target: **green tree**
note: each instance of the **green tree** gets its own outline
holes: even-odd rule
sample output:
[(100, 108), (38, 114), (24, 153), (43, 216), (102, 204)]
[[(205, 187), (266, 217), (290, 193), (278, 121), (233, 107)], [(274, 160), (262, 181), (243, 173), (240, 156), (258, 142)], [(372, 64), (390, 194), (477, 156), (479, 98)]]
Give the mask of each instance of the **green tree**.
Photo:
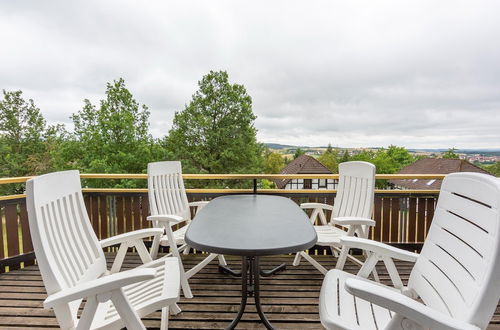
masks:
[(175, 113), (173, 125), (166, 140), (166, 147), (172, 154), (174, 158), (182, 161), (184, 170), (189, 173), (261, 173), (263, 166), (263, 146), (257, 142), (254, 124), (256, 117), (252, 110), (252, 100), (243, 85), (231, 84), (225, 71), (211, 71), (198, 82), (199, 89), (194, 94), (189, 104), (185, 106), (184, 110)]
[(295, 159), (305, 154), (305, 151), (299, 147), (295, 150), (293, 157), (293, 159)]
[[(83, 109), (71, 117), (74, 124), (74, 135), (63, 147), (61, 152), (66, 167), (79, 169), (83, 172), (98, 173), (141, 173), (146, 171), (147, 163), (168, 158), (168, 154), (158, 141), (154, 140), (149, 133), (149, 112), (147, 106), (139, 104), (127, 88), (123, 79), (119, 79), (107, 85), (105, 99), (100, 101), (99, 106), (93, 105), (89, 100), (85, 99)], [(92, 184), (96, 186), (136, 187), (138, 182), (123, 180), (118, 183), (109, 182), (97, 182)]]
[(350, 156), (348, 150), (346, 149), (343, 154), (339, 161), (339, 163), (346, 162), (350, 160)]
[(493, 175), (499, 177), (500, 177), (500, 161), (493, 164), (484, 166), (482, 167), (485, 169)]
[(338, 152), (332, 148), (330, 144), (329, 143), (327, 150), (318, 157), (318, 161), (320, 162), (329, 169), (333, 173), (338, 173), (338, 169), (339, 157)]
[(267, 150), (265, 154), (264, 171), (264, 173), (271, 174), (276, 174), (281, 172), (285, 165), (285, 160), (281, 154), (277, 152), (274, 152)]
[(459, 159), (459, 155), (455, 152), (458, 150), (454, 148), (451, 148), (442, 154), (442, 158), (449, 159)]
[[(3, 98), (0, 102), (0, 156), (2, 160), (0, 163), (0, 176), (5, 177), (11, 177), (42, 174), (50, 171), (54, 169), (52, 151), (56, 149), (64, 132), (63, 126), (48, 126), (40, 110), (34, 103), (33, 99), (24, 100), (20, 90), (10, 92), (3, 90)], [(22, 191), (22, 186), (17, 186), (4, 188), (4, 193), (14, 193)]]
[[(417, 158), (412, 155), (403, 147), (399, 147), (392, 145), (385, 149), (380, 149), (375, 152), (370, 150), (364, 150), (357, 154), (350, 157), (350, 160), (364, 161), (372, 163), (376, 166), (377, 173), (382, 174), (392, 174), (397, 172), (406, 166), (414, 162)], [(387, 182), (386, 180), (377, 180), (377, 187), (382, 188), (386, 186)]]

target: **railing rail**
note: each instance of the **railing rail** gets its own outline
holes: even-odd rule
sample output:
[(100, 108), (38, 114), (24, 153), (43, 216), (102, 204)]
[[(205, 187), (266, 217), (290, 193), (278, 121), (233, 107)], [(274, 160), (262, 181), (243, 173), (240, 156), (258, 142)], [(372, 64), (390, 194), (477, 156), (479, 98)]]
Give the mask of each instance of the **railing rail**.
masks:
[[(378, 223), (371, 233), (371, 238), (380, 241), (403, 246), (410, 249), (417, 249), (424, 240), (432, 219), (438, 194), (438, 190), (376, 190), (373, 219)], [(146, 219), (149, 212), (147, 189), (85, 188), (83, 191), (89, 217), (97, 236), (102, 239), (121, 233), (151, 226)], [(29, 232), (25, 195), (0, 196), (0, 272), (34, 263), (34, 255)], [(191, 201), (198, 200), (208, 200), (224, 194), (251, 193), (256, 191), (256, 180), (267, 179), (337, 179), (339, 175), (317, 175), (237, 174), (183, 174), (185, 180), (254, 180), (254, 189), (187, 189), (188, 197)], [(276, 189), (258, 189), (258, 193), (283, 195), (290, 198), (299, 204), (305, 202), (319, 202), (333, 204), (336, 191), (303, 189), (292, 190)], [(81, 174), (81, 179), (147, 179), (147, 174)], [(376, 179), (443, 179), (444, 175), (425, 174), (411, 175), (378, 174)], [(0, 184), (24, 183), (31, 177), (19, 177), (17, 178), (0, 178)], [(329, 252), (318, 247), (311, 253), (324, 253)]]

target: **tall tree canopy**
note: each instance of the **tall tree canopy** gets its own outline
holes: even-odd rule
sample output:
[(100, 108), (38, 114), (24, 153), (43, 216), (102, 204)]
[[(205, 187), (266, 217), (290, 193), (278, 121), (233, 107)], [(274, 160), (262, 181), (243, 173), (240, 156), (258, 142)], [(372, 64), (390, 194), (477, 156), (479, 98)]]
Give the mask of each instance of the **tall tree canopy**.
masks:
[(269, 174), (277, 174), (281, 172), (285, 166), (285, 159), (280, 153), (268, 150), (264, 154), (265, 160), (264, 173)]
[(325, 166), (333, 173), (338, 173), (339, 154), (337, 150), (334, 150), (331, 146), (331, 144), (329, 144), (327, 150), (324, 152), (318, 157), (318, 161), (319, 161)]
[(127, 88), (123, 79), (118, 80), (107, 84), (106, 95), (105, 99), (100, 101), (99, 106), (95, 106), (88, 99), (84, 100), (84, 106), (82, 110), (72, 116), (74, 127), (74, 135), (72, 140), (67, 143), (63, 153), (67, 165), (79, 169), (84, 172), (99, 173), (138, 173), (145, 172), (148, 162), (166, 158), (166, 152), (152, 137), (149, 133), (149, 112), (147, 106), (139, 104)]
[(293, 157), (295, 159), (305, 154), (305, 151), (299, 147), (295, 150)]
[(52, 126), (48, 126), (38, 107), (34, 103), (31, 99), (27, 101), (23, 99), (21, 91), (13, 91), (11, 92), (3, 90), (3, 98), (0, 102), (0, 157), (2, 160), (0, 163), (0, 177), (33, 175), (45, 173), (54, 168), (51, 153), (56, 147), (53, 145), (59, 143), (61, 137), (64, 131), (61, 126), (56, 125)]
[(459, 159), (459, 155), (455, 152), (458, 150), (454, 148), (451, 148), (442, 154), (442, 158), (449, 159)]
[(192, 97), (191, 101), (183, 111), (176, 112), (173, 122), (173, 126), (166, 140), (166, 147), (172, 154), (174, 158), (182, 161), (184, 170), (195, 173), (260, 173), (263, 165), (263, 146), (257, 142), (254, 121), (256, 117), (252, 110), (252, 100), (243, 85), (231, 84), (225, 71), (211, 71), (198, 82), (199, 88)]

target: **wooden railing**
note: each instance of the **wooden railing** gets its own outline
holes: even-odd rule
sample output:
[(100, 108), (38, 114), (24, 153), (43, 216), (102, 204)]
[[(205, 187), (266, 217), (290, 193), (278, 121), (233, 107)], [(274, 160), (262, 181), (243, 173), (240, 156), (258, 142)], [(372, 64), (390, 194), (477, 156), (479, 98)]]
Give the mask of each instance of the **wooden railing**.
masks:
[[(377, 224), (370, 234), (372, 239), (396, 245), (412, 250), (418, 250), (425, 238), (433, 216), (438, 193), (436, 190), (376, 190), (373, 218)], [(149, 213), (147, 189), (111, 189), (83, 188), (86, 206), (93, 227), (100, 240), (117, 234), (151, 226), (146, 218)], [(26, 207), (25, 195), (0, 196), (0, 272), (33, 264), (35, 259), (29, 229)], [(240, 193), (253, 193), (274, 194), (288, 197), (298, 203), (315, 202), (333, 204), (336, 190), (308, 190), (258, 189), (257, 181), (263, 179), (337, 179), (339, 175), (279, 175), (257, 174), (184, 174), (184, 180), (254, 180), (254, 189), (187, 189), (189, 201), (208, 200), (221, 195)], [(81, 174), (81, 179), (147, 179), (146, 174)], [(377, 175), (376, 179), (443, 179), (443, 175), (384, 175)], [(18, 178), (0, 178), (0, 184), (23, 183), (31, 177), (20, 177)], [(309, 253), (329, 253), (329, 251), (320, 247), (316, 247)]]

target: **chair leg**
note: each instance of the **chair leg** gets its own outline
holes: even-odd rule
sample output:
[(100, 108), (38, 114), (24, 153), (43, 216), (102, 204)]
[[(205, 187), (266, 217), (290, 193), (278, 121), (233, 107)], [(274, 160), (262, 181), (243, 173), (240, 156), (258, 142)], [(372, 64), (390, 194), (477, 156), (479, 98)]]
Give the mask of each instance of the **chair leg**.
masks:
[(336, 247), (332, 245), (333, 246), (330, 246), (331, 251), (333, 256), (337, 258), (339, 257), (339, 255), (338, 251)]
[(301, 252), (297, 252), (293, 262), (293, 266), (298, 266), (300, 264), (301, 258)]
[(341, 250), (341, 252), (338, 258), (335, 268), (339, 270), (341, 270), (343, 269), (348, 255), (349, 249), (345, 246), (343, 246)]
[(137, 329), (146, 330), (146, 329), (136, 311), (132, 308), (128, 299), (125, 295), (122, 289), (113, 290), (112, 294), (111, 299), (118, 313), (123, 321), (125, 325), (128, 329)]
[(193, 298), (193, 295), (188, 282), (188, 277), (187, 277), (183, 266), (182, 261), (179, 256), (178, 258), (179, 262), (180, 274), (180, 278), (181, 286), (183, 293), (184, 297), (188, 298), (189, 299)]
[(94, 296), (88, 297), (86, 302), (84, 308), (77, 325), (76, 330), (87, 329), (89, 329), (94, 319), (97, 308), (99, 304), (97, 300), (97, 298), (94, 294)]
[(168, 330), (168, 326), (169, 310), (169, 306), (165, 306), (167, 307), (162, 308), (160, 330)]
[(180, 313), (181, 312), (181, 308), (176, 304), (173, 304), (170, 308), (170, 314), (172, 315), (176, 315)]
[(219, 265), (223, 266), (227, 266), (227, 263), (225, 259), (224, 255), (218, 255)]
[(150, 252), (151, 257), (154, 261), (157, 258), (159, 250), (160, 245), (161, 235), (158, 235), (154, 237), (152, 245)]
[(327, 269), (320, 264), (308, 254), (303, 251), (301, 252), (300, 253), (302, 257), (303, 257), (308, 261), (317, 269), (323, 274), (326, 275), (327, 271)]
[(206, 258), (196, 265), (187, 271), (186, 274), (187, 279), (191, 278), (194, 275), (198, 272), (209, 263), (219, 255), (212, 253), (206, 257)]
[(188, 255), (191, 249), (190, 247), (186, 245), (185, 249), (183, 250), (183, 254), (186, 255)]
[(168, 240), (168, 242), (172, 255), (178, 259), (180, 275), (180, 280), (181, 286), (183, 293), (186, 298), (194, 298), (190, 288), (186, 274), (178, 248), (175, 240), (173, 234), (171, 227), (167, 226), (166, 228), (166, 233)]

